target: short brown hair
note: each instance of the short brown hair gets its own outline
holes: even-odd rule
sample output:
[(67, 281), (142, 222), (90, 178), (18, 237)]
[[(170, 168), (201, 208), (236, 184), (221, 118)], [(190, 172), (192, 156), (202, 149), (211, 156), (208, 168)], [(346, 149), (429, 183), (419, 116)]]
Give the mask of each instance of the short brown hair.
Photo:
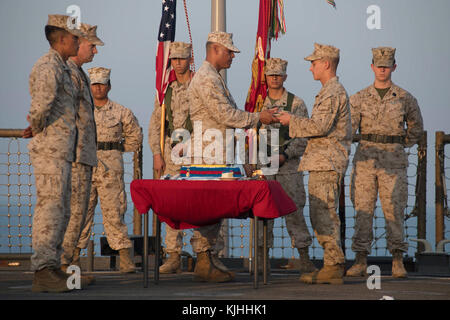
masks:
[(337, 71), (337, 67), (338, 67), (340, 61), (340, 57), (336, 57), (334, 58), (325, 58), (325, 60), (329, 62), (332, 69), (333, 67), (334, 71)]

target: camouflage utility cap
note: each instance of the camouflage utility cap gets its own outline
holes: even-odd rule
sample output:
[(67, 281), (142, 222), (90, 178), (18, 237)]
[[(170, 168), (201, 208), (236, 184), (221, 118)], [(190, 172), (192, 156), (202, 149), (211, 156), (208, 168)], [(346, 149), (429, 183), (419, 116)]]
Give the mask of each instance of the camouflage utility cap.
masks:
[(104, 45), (104, 42), (97, 37), (97, 32), (96, 34), (97, 28), (97, 26), (92, 26), (88, 24), (82, 23), (81, 26), (81, 30), (85, 35), (84, 39), (85, 38), (91, 43), (95, 45), (102, 46)]
[(111, 69), (109, 69), (101, 67), (95, 67), (88, 70), (88, 71), (90, 78), (91, 84), (99, 84), (97, 83), (104, 84), (108, 84), (110, 77)]
[(374, 48), (372, 49), (373, 57), (373, 64), (377, 67), (392, 67), (394, 66), (396, 49), (395, 48), (387, 47), (377, 47), (379, 48)]
[(57, 27), (61, 29), (63, 29), (76, 36), (81, 37), (85, 37), (85, 36), (78, 27), (77, 29), (76, 26), (76, 22), (77, 22), (76, 18), (75, 18), (65, 15), (53, 14), (55, 15), (48, 15), (48, 20), (47, 25), (50, 26)]
[(327, 58), (330, 59), (339, 59), (340, 55), (340, 50), (334, 46), (315, 43), (314, 44), (314, 52), (310, 55), (304, 58), (307, 61), (313, 61)]
[(239, 53), (240, 51), (239, 49), (234, 46), (232, 38), (234, 34), (218, 31), (213, 32), (209, 33), (208, 38), (208, 42), (218, 43), (224, 46), (231, 51)]
[(182, 42), (172, 42), (170, 45), (170, 53), (169, 57), (170, 59), (175, 58), (186, 59), (191, 57), (192, 46), (190, 44)]
[(270, 58), (266, 60), (265, 70), (265, 74), (268, 75), (286, 75), (286, 71), (288, 62), (285, 60), (278, 58)]

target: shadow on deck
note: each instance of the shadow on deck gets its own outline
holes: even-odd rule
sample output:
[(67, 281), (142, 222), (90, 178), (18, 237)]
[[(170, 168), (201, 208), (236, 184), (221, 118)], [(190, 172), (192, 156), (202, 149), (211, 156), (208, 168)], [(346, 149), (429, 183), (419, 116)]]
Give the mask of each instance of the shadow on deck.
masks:
[[(390, 261), (378, 261), (382, 271), (380, 282), (380, 289), (369, 289), (367, 285), (368, 280), (362, 277), (358, 278), (345, 277), (343, 285), (309, 285), (299, 282), (299, 273), (294, 269), (280, 269), (276, 259), (271, 261), (272, 269), (267, 286), (263, 284), (261, 278), (258, 289), (253, 289), (253, 276), (249, 274), (248, 268), (242, 263), (243, 259), (223, 259), (224, 263), (232, 270), (236, 272), (236, 277), (233, 282), (225, 283), (201, 283), (193, 281), (193, 273), (185, 271), (179, 274), (161, 275), (159, 283), (155, 284), (153, 280), (153, 268), (149, 269), (149, 281), (147, 289), (143, 287), (143, 273), (139, 270), (133, 274), (122, 274), (117, 271), (104, 270), (87, 273), (93, 275), (96, 279), (96, 283), (84, 289), (61, 294), (38, 293), (31, 293), (31, 286), (33, 274), (25, 264), (20, 268), (13, 269), (0, 266), (0, 300), (108, 300), (230, 300), (234, 301), (251, 300), (270, 300), (281, 301), (304, 300), (381, 300), (385, 295), (397, 300), (450, 300), (450, 276), (430, 276), (418, 274), (411, 270), (411, 264), (405, 261), (410, 276), (406, 279), (395, 279), (390, 276), (390, 272), (386, 271)], [(353, 261), (348, 261), (347, 268), (351, 265)], [(320, 268), (320, 262), (315, 261), (316, 265)]]

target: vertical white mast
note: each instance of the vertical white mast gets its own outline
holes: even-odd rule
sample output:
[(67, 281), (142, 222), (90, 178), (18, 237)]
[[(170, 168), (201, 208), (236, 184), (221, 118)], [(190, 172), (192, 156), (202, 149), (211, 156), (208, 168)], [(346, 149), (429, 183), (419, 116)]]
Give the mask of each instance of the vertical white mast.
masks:
[[(218, 31), (222, 31), (226, 32), (226, 0), (211, 0), (211, 32)], [(229, 224), (228, 220), (222, 220), (222, 227), (220, 232), (222, 233), (224, 240), (224, 249), (218, 253), (222, 256), (227, 257), (229, 256), (229, 239), (228, 228)], [(226, 84), (227, 82), (227, 76), (226, 69), (222, 69), (220, 73)]]
[[(226, 0), (211, 0), (211, 31), (222, 31), (226, 32)], [(222, 76), (225, 82), (227, 81), (226, 70), (222, 70), (220, 73)]]

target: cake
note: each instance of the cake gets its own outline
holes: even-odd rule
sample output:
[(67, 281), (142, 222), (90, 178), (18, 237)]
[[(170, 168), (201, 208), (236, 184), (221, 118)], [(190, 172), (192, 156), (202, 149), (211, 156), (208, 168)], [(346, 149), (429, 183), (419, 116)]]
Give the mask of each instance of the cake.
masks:
[[(241, 166), (232, 165), (234, 166), (214, 165), (193, 165), (191, 166), (182, 166), (180, 170), (180, 178), (199, 179), (220, 179), (224, 173), (232, 173), (232, 178), (239, 178), (243, 177)], [(230, 176), (229, 174), (226, 176)]]

